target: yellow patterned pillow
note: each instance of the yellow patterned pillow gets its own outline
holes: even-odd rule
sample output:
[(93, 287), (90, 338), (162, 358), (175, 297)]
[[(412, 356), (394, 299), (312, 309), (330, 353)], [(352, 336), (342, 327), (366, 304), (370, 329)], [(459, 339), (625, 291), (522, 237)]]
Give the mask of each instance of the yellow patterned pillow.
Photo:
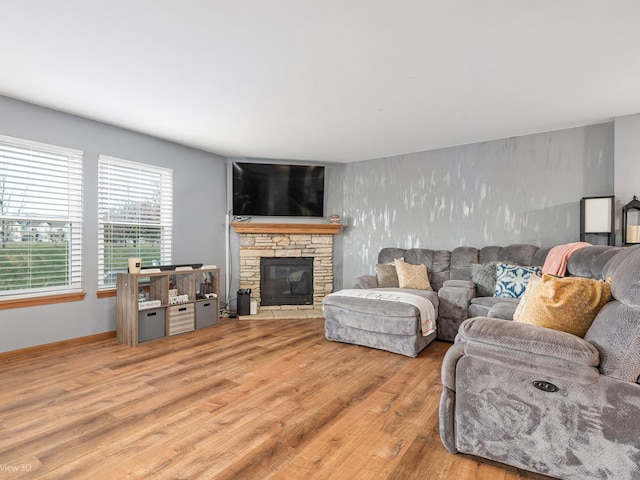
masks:
[(610, 283), (591, 279), (576, 277), (557, 277), (550, 275), (543, 275), (537, 286), (531, 291), (524, 310), (517, 321), (571, 333), (583, 338), (600, 309), (611, 299), (611, 290)]
[(394, 262), (396, 269), (400, 288), (407, 288), (425, 290), (433, 290), (429, 282), (427, 267), (423, 264), (417, 265), (413, 265), (397, 259)]
[(529, 278), (529, 280), (525, 288), (525, 290), (518, 304), (513, 316), (513, 321), (518, 321), (524, 310), (531, 295), (531, 293), (541, 280), (541, 277), (533, 273)]

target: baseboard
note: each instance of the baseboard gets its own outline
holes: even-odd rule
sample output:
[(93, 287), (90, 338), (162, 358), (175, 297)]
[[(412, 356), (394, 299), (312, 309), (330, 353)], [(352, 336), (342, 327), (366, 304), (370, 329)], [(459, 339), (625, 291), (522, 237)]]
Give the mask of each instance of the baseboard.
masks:
[(116, 330), (95, 334), (46, 344), (0, 353), (0, 360), (30, 355), (47, 351), (63, 347), (89, 343), (116, 337)]

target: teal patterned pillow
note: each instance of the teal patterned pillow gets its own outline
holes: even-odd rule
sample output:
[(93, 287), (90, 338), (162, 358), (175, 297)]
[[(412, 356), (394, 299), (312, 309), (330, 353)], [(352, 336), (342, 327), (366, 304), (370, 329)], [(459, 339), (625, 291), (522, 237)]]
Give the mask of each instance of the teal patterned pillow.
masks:
[(524, 293), (527, 284), (532, 274), (542, 275), (542, 267), (536, 266), (529, 267), (500, 263), (498, 263), (496, 269), (497, 277), (494, 297), (501, 297), (520, 298)]

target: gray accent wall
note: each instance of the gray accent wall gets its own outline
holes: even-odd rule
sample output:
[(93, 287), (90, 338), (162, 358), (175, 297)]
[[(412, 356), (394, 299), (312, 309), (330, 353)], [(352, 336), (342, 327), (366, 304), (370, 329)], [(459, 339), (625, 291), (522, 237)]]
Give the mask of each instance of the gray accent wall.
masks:
[(450, 250), (458, 246), (482, 246), (527, 243), (542, 246), (550, 246), (579, 240), (579, 201), (584, 196), (612, 195), (614, 190), (614, 139), (613, 122), (575, 128), (346, 164), (343, 179), (343, 218), (346, 225), (343, 242), (343, 283), (345, 288), (351, 287), (356, 276), (363, 273), (373, 273), (378, 251), (383, 247), (446, 249)]
[[(621, 208), (632, 200), (634, 195), (640, 198), (640, 114), (615, 118), (615, 182), (617, 242), (620, 246), (623, 242), (621, 233), (622, 225)], [(629, 220), (634, 223), (635, 218), (630, 215)]]
[[(326, 167), (325, 188), (325, 211), (327, 216), (334, 214), (339, 214), (342, 218), (344, 210), (344, 179), (346, 168), (346, 164), (331, 164)], [(346, 288), (343, 284), (343, 280), (344, 272), (343, 268), (344, 250), (344, 228), (339, 233), (334, 236), (333, 254), (334, 258), (334, 291)]]
[(96, 295), (98, 282), (97, 241), (97, 159), (99, 154), (171, 168), (174, 172), (174, 214), (173, 263), (212, 263), (224, 268), (224, 228), (226, 201), (226, 158), (108, 125), (0, 96), (0, 134), (77, 149), (84, 151), (84, 248), (83, 281), (86, 294), (84, 301), (34, 307), (0, 310), (0, 351), (7, 351), (115, 330), (116, 315), (115, 298), (98, 299)]

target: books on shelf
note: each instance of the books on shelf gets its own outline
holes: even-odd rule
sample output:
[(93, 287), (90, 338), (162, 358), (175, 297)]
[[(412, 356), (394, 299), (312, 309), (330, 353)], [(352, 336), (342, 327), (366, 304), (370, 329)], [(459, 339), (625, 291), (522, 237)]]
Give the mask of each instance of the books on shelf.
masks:
[(147, 309), (156, 308), (161, 306), (161, 301), (159, 300), (151, 300), (147, 301), (139, 301), (138, 304), (138, 309), (141, 310)]

